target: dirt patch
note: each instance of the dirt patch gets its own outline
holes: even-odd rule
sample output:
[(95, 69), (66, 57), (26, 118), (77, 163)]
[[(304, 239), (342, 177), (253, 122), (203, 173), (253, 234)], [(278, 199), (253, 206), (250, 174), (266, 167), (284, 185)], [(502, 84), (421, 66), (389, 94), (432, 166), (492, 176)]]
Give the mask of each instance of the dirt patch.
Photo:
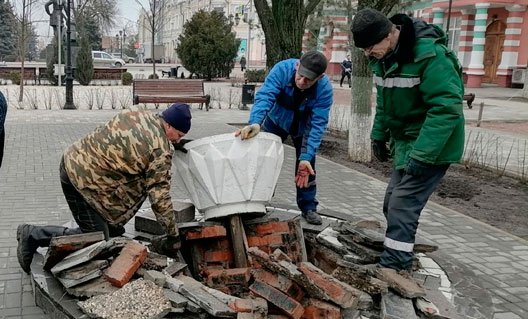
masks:
[[(494, 173), (475, 168), (467, 168), (462, 165), (452, 165), (448, 171), (442, 182), (432, 196), (431, 200), (439, 204), (520, 237), (528, 240), (528, 185), (508, 177), (499, 177)], [(392, 168), (390, 163), (382, 163), (375, 160), (369, 163), (359, 163), (350, 161), (347, 157), (347, 140), (341, 136), (327, 135), (319, 150), (319, 155), (363, 173), (383, 181), (388, 182)]]
[[(512, 234), (528, 240), (528, 184), (506, 176), (498, 177), (496, 173), (477, 168), (468, 168), (463, 165), (452, 165), (447, 172), (443, 180), (431, 197), (432, 201)], [(348, 144), (346, 137), (327, 133), (318, 151), (318, 155), (348, 167), (385, 182), (389, 181), (392, 166), (390, 162), (383, 163), (374, 159), (368, 163), (361, 163), (350, 161), (347, 154)], [(514, 132), (519, 129), (519, 123), (495, 123), (494, 129), (502, 129), (508, 132)], [(233, 124), (234, 126), (241, 127), (245, 124)], [(291, 140), (287, 139), (286, 144), (291, 145)]]

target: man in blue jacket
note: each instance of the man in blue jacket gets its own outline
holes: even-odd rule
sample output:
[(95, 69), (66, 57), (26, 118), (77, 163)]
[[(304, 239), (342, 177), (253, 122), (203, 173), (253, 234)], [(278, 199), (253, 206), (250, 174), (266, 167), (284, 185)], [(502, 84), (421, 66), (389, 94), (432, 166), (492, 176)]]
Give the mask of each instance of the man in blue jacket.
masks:
[(310, 224), (321, 224), (322, 220), (317, 211), (315, 171), (315, 157), (328, 123), (330, 108), (333, 103), (333, 89), (329, 79), (324, 73), (327, 67), (327, 59), (321, 52), (311, 51), (302, 55), (301, 59), (289, 59), (278, 62), (271, 70), (261, 88), (256, 94), (256, 99), (249, 118), (249, 125), (236, 131), (235, 136), (239, 136), (243, 139), (248, 139), (253, 137), (261, 131), (272, 133), (278, 136), (284, 141), (289, 135), (292, 139), (296, 150), (296, 169), (295, 182), (297, 189), (297, 204), (302, 213), (302, 217)]

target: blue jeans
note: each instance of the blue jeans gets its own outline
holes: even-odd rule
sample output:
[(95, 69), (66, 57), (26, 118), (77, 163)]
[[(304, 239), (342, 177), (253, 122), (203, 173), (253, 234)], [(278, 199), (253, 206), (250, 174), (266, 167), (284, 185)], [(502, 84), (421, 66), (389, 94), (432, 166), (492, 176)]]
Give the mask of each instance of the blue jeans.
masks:
[[(316, 210), (318, 203), (316, 199), (316, 176), (312, 174), (309, 178), (309, 183), (307, 188), (302, 188), (296, 187), (297, 205), (302, 212), (305, 212), (309, 210)], [(266, 117), (261, 127), (262, 131), (274, 134), (280, 137), (283, 143), (290, 134), (274, 123), (270, 118)], [(292, 136), (293, 143), (296, 150), (295, 175), (297, 172), (299, 162), (298, 158), (306, 147), (306, 140), (304, 136), (294, 137)], [(310, 162), (315, 172), (315, 156)], [(293, 123), (292, 126), (297, 124)]]
[(384, 245), (384, 250), (381, 256), (380, 265), (398, 270), (405, 270), (411, 268), (414, 255), (413, 251), (416, 233), (418, 226), (419, 217), (430, 196), (438, 185), (448, 169), (449, 165), (431, 165), (420, 163), (424, 174), (417, 176), (406, 174), (404, 170), (393, 170), (390, 181), (386, 190), (383, 208), (383, 212), (387, 222), (387, 227)]

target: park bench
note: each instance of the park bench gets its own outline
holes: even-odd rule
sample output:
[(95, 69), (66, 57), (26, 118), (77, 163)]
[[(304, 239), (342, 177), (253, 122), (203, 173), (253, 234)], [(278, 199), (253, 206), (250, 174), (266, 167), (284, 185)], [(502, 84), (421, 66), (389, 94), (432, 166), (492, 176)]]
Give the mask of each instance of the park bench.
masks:
[[(11, 72), (15, 72), (20, 74), (20, 67), (4, 66), (0, 66), (0, 79), (4, 79), (8, 80), (12, 78), (10, 76)], [(26, 80), (32, 80), (36, 82), (37, 78), (36, 71), (37, 67), (25, 67), (24, 70), (24, 74), (23, 79)]]
[(133, 85), (133, 104), (146, 103), (174, 103), (178, 102), (187, 103), (200, 103), (200, 109), (202, 109), (205, 103), (206, 111), (209, 111), (210, 95), (204, 95), (204, 87), (203, 80), (171, 79), (150, 79), (146, 80), (134, 80)]

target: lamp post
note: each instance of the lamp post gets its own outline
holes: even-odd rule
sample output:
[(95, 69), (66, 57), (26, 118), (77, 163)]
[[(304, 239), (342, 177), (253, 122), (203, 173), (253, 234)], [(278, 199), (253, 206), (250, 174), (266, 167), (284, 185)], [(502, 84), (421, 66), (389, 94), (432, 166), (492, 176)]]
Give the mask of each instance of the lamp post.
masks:
[(249, 10), (247, 19), (248, 25), (248, 32), (247, 47), (246, 51), (247, 55), (246, 69), (249, 69), (250, 67), (250, 51), (251, 45), (250, 47), (251, 38), (252, 18), (252, 8), (253, 0), (249, 0)]
[(67, 36), (66, 40), (67, 50), (66, 78), (66, 99), (64, 109), (76, 109), (73, 100), (73, 72), (72, 68), (71, 45), (71, 0), (67, 0), (66, 18), (67, 28)]
[(116, 34), (116, 42), (117, 46), (120, 46), (120, 56), (122, 60), (123, 58), (123, 47), (126, 36), (125, 30), (123, 29), (124, 30), (119, 30), (119, 32), (120, 33)]

